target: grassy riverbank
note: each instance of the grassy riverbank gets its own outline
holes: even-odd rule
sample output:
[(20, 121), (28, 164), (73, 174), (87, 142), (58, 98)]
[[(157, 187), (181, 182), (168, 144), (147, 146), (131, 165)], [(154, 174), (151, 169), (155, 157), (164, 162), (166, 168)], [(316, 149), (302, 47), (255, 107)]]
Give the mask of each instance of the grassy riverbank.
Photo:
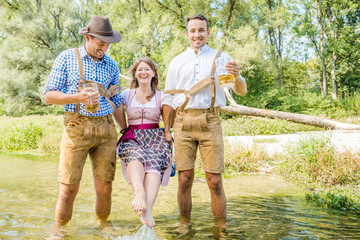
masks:
[(312, 202), (317, 205), (353, 213), (359, 215), (360, 211), (360, 153), (353, 153), (349, 151), (339, 152), (331, 143), (329, 138), (323, 137), (310, 137), (300, 141), (297, 145), (290, 147), (286, 153), (281, 156), (282, 161), (275, 167), (275, 173), (307, 187), (311, 192), (306, 194), (307, 200)]
[(32, 116), (16, 117), (8, 117), (4, 116), (0, 117), (0, 151), (35, 151), (40, 153), (53, 154), (58, 154), (59, 152), (60, 141), (62, 136), (63, 125), (62, 121), (63, 117), (60, 115), (50, 115), (46, 116), (30, 115)]
[[(303, 139), (295, 145), (288, 148), (285, 153), (272, 155), (255, 145), (250, 149), (240, 144), (229, 144), (225, 141), (225, 164), (226, 170), (225, 177), (241, 174), (275, 174), (302, 185), (310, 190), (306, 196), (308, 200), (320, 206), (328, 207), (350, 212), (360, 215), (360, 153), (337, 152), (326, 137)], [(35, 152), (43, 154), (58, 154), (63, 130), (63, 117), (58, 115), (49, 115), (47, 116), (27, 116), (18, 118), (12, 117), (0, 117), (0, 151), (6, 152), (10, 151), (21, 152)], [(314, 127), (292, 123), (282, 120), (273, 120), (261, 118), (234, 117), (222, 121), (224, 136), (251, 135), (270, 135), (309, 131), (317, 131), (322, 129)], [(202, 177), (201, 161), (199, 161), (196, 170), (197, 177)]]
[[(62, 115), (46, 115), (44, 116), (34, 115), (19, 117), (10, 117), (4, 116), (0, 117), (0, 151), (36, 151), (40, 153), (58, 154), (63, 127), (63, 119)], [(222, 121), (224, 136), (250, 135), (270, 135), (309, 131), (322, 130), (319, 128), (294, 123), (290, 123), (284, 120), (273, 120), (262, 118), (237, 117), (223, 120)]]

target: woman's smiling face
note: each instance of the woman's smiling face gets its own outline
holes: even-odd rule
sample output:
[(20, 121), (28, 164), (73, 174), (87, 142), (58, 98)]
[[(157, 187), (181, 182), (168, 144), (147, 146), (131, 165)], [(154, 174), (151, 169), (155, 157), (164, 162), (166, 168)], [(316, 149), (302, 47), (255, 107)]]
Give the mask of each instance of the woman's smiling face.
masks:
[(150, 86), (152, 78), (155, 76), (155, 73), (147, 63), (143, 62), (141, 62), (138, 66), (135, 73), (135, 77), (140, 85), (144, 84), (148, 84)]

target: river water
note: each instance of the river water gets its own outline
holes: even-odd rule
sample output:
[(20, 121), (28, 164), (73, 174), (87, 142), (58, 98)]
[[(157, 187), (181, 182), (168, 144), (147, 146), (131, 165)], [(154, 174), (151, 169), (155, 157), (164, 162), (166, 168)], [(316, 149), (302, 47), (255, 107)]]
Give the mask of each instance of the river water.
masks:
[[(153, 210), (156, 223), (155, 234), (162, 239), (341, 239), (345, 238), (354, 239), (360, 239), (360, 217), (337, 211), (315, 207), (305, 201), (303, 188), (287, 182), (277, 177), (266, 175), (252, 175), (224, 179), (225, 190), (228, 202), (227, 229), (222, 233), (214, 224), (210, 206), (210, 195), (205, 182), (201, 179), (196, 179), (193, 188), (193, 200), (192, 223), (190, 231), (185, 235), (178, 232), (175, 226), (178, 221), (178, 214), (176, 197), (177, 183), (177, 177), (171, 178), (169, 185), (161, 188)], [(0, 154), (0, 239), (45, 239), (50, 236), (58, 190), (57, 173), (58, 157), (52, 156), (23, 155), (15, 154)], [(108, 224), (100, 226), (96, 221), (94, 211), (95, 196), (92, 179), (90, 166), (87, 162), (84, 172), (79, 193), (75, 202), (73, 218), (64, 228), (66, 235), (64, 239), (70, 240), (87, 239), (125, 239), (125, 236), (134, 236), (142, 228), (137, 215), (131, 210), (132, 191), (121, 175), (121, 170), (119, 165), (113, 187), (113, 200), (112, 211)]]

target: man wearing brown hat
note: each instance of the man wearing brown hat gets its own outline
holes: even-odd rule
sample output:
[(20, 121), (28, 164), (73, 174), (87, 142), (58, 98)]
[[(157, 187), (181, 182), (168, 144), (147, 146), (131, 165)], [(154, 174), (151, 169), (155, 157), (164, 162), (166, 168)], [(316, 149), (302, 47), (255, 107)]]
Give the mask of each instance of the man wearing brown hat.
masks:
[(61, 226), (71, 219), (74, 201), (78, 191), (86, 158), (89, 154), (92, 166), (96, 196), (96, 214), (100, 220), (105, 220), (110, 213), (111, 205), (111, 195), (116, 165), (116, 152), (117, 134), (112, 115), (118, 123), (121, 117), (117, 108), (122, 104), (121, 96), (118, 90), (119, 78), (119, 70), (117, 64), (109, 57), (105, 55), (110, 43), (118, 43), (121, 39), (120, 33), (113, 30), (108, 18), (101, 16), (93, 16), (87, 27), (80, 29), (78, 34), (85, 35), (86, 44), (78, 49), (70, 49), (61, 53), (56, 59), (45, 88), (45, 101), (49, 104), (64, 105), (64, 123), (65, 127), (61, 144), (59, 167), (59, 195), (55, 211), (55, 226)]

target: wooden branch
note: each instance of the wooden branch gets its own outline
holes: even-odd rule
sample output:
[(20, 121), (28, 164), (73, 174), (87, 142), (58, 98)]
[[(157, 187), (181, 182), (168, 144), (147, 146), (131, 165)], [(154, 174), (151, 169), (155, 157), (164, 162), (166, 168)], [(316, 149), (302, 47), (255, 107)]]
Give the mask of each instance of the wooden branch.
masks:
[(179, 13), (170, 7), (167, 6), (160, 1), (159, 0), (155, 0), (156, 3), (162, 8), (172, 12), (176, 14), (177, 18), (177, 19), (179, 22), (180, 23), (179, 26), (180, 27), (184, 29), (186, 29), (185, 27), (182, 23), (184, 18), (181, 6), (176, 0), (175, 4), (176, 3), (178, 9), (180, 9), (180, 13)]
[(234, 6), (236, 2), (236, 0), (228, 0), (229, 8), (227, 16), (225, 23), (225, 30), (228, 30), (231, 20), (234, 8)]
[(354, 124), (349, 124), (340, 122), (318, 117), (301, 114), (292, 113), (262, 109), (255, 108), (238, 105), (235, 101), (231, 96), (229, 90), (225, 87), (223, 87), (226, 96), (230, 103), (230, 106), (225, 106), (221, 107), (221, 114), (243, 115), (252, 116), (266, 117), (274, 119), (281, 119), (297, 123), (305, 124), (318, 127), (335, 130), (360, 130), (360, 125)]
[(126, 76), (121, 74), (122, 73), (119, 73), (119, 77), (126, 80), (131, 81), (132, 79)]
[(239, 106), (238, 105), (232, 97), (230, 93), (228, 88), (226, 87), (222, 87), (225, 94), (227, 98), (230, 103), (230, 106), (237, 107), (235, 106)]
[(42, 38), (40, 37), (42, 36), (36, 35), (35, 34), (35, 39), (39, 40), (41, 42), (37, 42), (35, 41), (39, 46), (44, 45), (49, 49), (52, 49), (50, 47), (50, 43), (48, 43)]
[(177, 12), (169, 7), (165, 6), (163, 3), (158, 0), (154, 1), (160, 5), (160, 7), (161, 7), (175, 13), (177, 15), (179, 15)]
[(42, 7), (41, 0), (36, 0), (37, 5), (36, 3), (38, 10), (38, 12), (40, 12)]
[(176, 5), (180, 12), (180, 16), (178, 16), (182, 18), (180, 19), (184, 19), (183, 10), (182, 6), (181, 5), (178, 1), (179, 0), (176, 0), (174, 1)]
[(290, 113), (270, 110), (264, 109), (259, 109), (239, 105), (235, 106), (227, 106), (221, 107), (221, 114), (244, 115), (251, 116), (268, 117), (274, 119), (282, 119), (290, 121), (297, 123), (305, 124), (335, 130), (360, 130), (360, 125), (343, 123), (318, 117), (301, 114)]
[(6, 3), (10, 8), (15, 10), (19, 10), (19, 6), (18, 8), (15, 4), (11, 4), (13, 3), (13, 1), (3, 0), (2, 2)]

